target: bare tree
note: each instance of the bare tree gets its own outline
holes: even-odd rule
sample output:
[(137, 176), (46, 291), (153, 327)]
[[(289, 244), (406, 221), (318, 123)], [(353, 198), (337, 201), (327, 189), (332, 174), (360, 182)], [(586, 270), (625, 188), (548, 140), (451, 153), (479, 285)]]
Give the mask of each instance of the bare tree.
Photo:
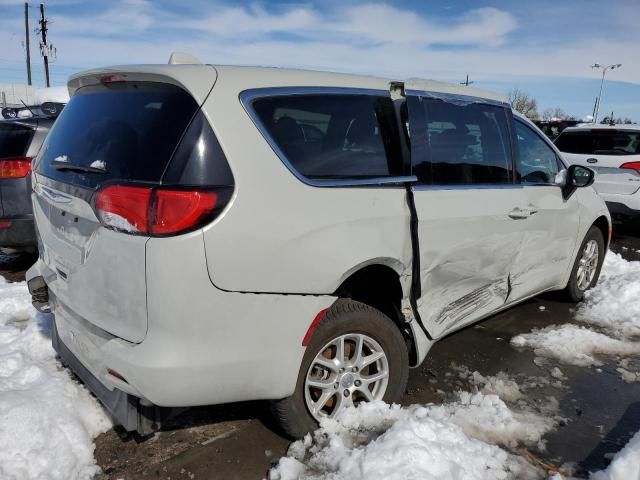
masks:
[(538, 119), (539, 117), (537, 110), (537, 102), (535, 99), (525, 92), (516, 87), (509, 92), (508, 99), (513, 109), (521, 113), (530, 119)]
[(553, 108), (548, 108), (543, 111), (542, 116), (542, 120), (550, 120), (554, 119), (563, 120), (572, 120), (575, 118), (567, 114), (563, 109), (559, 107)]

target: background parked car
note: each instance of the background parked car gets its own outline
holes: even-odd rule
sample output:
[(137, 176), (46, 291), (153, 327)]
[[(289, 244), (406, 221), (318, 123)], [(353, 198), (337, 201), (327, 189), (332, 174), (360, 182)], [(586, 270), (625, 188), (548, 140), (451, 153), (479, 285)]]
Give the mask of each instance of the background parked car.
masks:
[(594, 170), (596, 174), (594, 186), (596, 190), (604, 199), (612, 215), (618, 219), (640, 219), (640, 125), (619, 125), (613, 126), (599, 125), (597, 126), (587, 126), (571, 127), (564, 130), (555, 141), (556, 146), (564, 153), (564, 157), (568, 163), (587, 166)]
[(62, 110), (63, 104), (44, 104), (36, 110), (26, 110), (32, 112), (30, 118), (21, 118), (17, 116), (11, 119), (0, 120), (0, 251), (5, 253), (32, 252), (38, 248), (34, 227), (32, 206), (30, 197), (31, 189), (31, 161), (38, 153), (57, 115)]

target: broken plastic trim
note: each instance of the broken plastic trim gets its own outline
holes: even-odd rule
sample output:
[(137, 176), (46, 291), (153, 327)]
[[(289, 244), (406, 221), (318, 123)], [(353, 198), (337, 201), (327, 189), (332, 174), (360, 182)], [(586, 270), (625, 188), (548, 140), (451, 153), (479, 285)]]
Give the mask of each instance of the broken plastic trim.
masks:
[(46, 313), (50, 313), (51, 311), (48, 287), (42, 276), (38, 276), (31, 279), (27, 282), (28, 289), (32, 297), (32, 304), (39, 312)]
[(506, 107), (511, 108), (507, 102), (497, 100), (492, 98), (472, 96), (457, 94), (428, 91), (416, 90), (410, 90), (405, 90), (406, 96), (412, 96), (416, 97), (437, 99), (460, 106), (466, 106), (476, 104), (492, 105), (504, 108)]

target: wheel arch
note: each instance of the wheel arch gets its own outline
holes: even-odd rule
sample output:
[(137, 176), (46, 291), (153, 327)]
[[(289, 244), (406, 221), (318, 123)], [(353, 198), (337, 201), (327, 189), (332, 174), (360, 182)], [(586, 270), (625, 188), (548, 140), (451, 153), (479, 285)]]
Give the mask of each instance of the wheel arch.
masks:
[(605, 215), (601, 215), (593, 222), (592, 226), (594, 226), (600, 230), (602, 234), (605, 241), (605, 250), (608, 249), (611, 239), (611, 235), (612, 227), (610, 222)]
[(379, 310), (389, 317), (400, 331), (405, 339), (409, 355), (410, 365), (417, 365), (419, 356), (414, 333), (402, 312), (403, 299), (407, 297), (410, 286), (410, 276), (406, 274), (404, 265), (399, 261), (392, 259), (378, 259), (383, 262), (374, 261), (363, 263), (352, 269), (344, 276), (341, 283), (333, 294), (340, 298), (349, 298), (369, 305)]

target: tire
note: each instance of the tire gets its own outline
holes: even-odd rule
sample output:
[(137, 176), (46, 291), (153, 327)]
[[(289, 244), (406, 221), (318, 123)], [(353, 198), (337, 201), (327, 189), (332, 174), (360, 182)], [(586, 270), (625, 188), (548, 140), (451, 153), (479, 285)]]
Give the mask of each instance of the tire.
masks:
[[(565, 298), (572, 302), (578, 302), (583, 299), (585, 291), (593, 287), (597, 282), (605, 255), (605, 245), (603, 236), (600, 230), (596, 227), (592, 226), (587, 233), (581, 245), (571, 272), (569, 281), (563, 293)], [(590, 242), (595, 242), (597, 249), (597, 258), (593, 259), (587, 260), (587, 251), (588, 245), (594, 245)], [(587, 275), (591, 278), (581, 277), (581, 262), (587, 261), (591, 264)]]
[[(348, 299), (340, 299), (332, 306), (317, 326), (304, 355), (293, 395), (284, 399), (272, 402), (272, 412), (283, 430), (290, 438), (298, 439), (318, 428), (318, 419), (324, 416), (333, 416), (345, 406), (367, 401), (365, 387), (369, 392), (369, 399), (382, 400), (388, 403), (399, 402), (406, 388), (409, 366), (408, 352), (403, 336), (392, 320), (380, 311), (368, 305)], [(365, 362), (356, 361), (357, 345), (362, 345), (361, 352), (370, 362), (373, 353), (381, 353), (385, 356), (365, 366)], [(337, 361), (337, 350), (341, 337), (345, 360), (340, 371)], [(313, 403), (320, 404), (323, 397), (326, 401), (314, 415), (309, 405)], [(315, 381), (323, 383), (322, 389), (309, 386), (306, 381)], [(386, 378), (369, 383), (369, 379), (383, 377), (386, 370)], [(331, 364), (331, 369), (320, 365), (318, 361)], [(327, 362), (319, 357), (322, 353)]]

